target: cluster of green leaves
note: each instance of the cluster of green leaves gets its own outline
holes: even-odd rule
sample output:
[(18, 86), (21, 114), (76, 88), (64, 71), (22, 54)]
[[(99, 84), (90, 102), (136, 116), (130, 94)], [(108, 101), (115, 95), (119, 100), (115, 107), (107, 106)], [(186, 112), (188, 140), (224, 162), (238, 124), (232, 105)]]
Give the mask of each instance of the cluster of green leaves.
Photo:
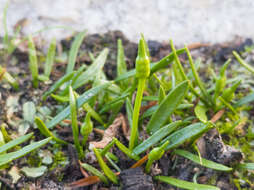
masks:
[[(10, 1), (8, 0), (5, 5), (3, 11), (3, 29), (4, 35), (2, 43), (4, 48), (0, 49), (0, 54), (2, 58), (2, 61), (6, 64), (11, 56), (20, 44), (27, 42), (29, 47), (29, 68), (32, 76), (33, 86), (36, 87), (38, 86), (38, 80), (45, 81), (49, 80), (50, 75), (52, 70), (55, 59), (56, 40), (53, 39), (48, 49), (47, 55), (45, 59), (44, 70), (44, 74), (38, 75), (39, 62), (37, 56), (37, 52), (33, 40), (33, 36), (47, 30), (50, 30), (59, 28), (63, 28), (69, 30), (73, 30), (72, 28), (61, 26), (52, 27), (44, 28), (31, 34), (27, 36), (21, 36), (20, 34), (21, 26), (16, 27), (13, 35), (10, 35), (7, 26), (7, 12)], [(18, 90), (19, 86), (18, 81), (7, 71), (4, 67), (0, 66), (0, 82), (3, 78), (3, 80), (9, 83), (14, 89)]]
[[(230, 59), (220, 68), (217, 75), (211, 69), (212, 79), (208, 84), (202, 81), (203, 76), (199, 75), (198, 70), (201, 62), (194, 62), (187, 46), (181, 49), (176, 50), (171, 40), (170, 43), (172, 52), (157, 62), (150, 63), (150, 57), (149, 48), (142, 35), (139, 44), (136, 62), (136, 68), (128, 71), (125, 60), (124, 50), (121, 40), (118, 40), (117, 62), (117, 77), (112, 81), (108, 80), (103, 70), (108, 54), (108, 48), (104, 49), (96, 58), (90, 53), (93, 62), (90, 66), (84, 65), (77, 67), (76, 63), (80, 47), (87, 32), (80, 32), (75, 38), (69, 51), (67, 68), (65, 74), (50, 87), (48, 91), (44, 93), (42, 98), (44, 102), (50, 96), (65, 108), (59, 112), (48, 122), (44, 123), (39, 117), (35, 117), (35, 122), (41, 134), (49, 138), (28, 145), (19, 150), (12, 152), (7, 152), (29, 139), (33, 134), (26, 135), (6, 143), (0, 135), (0, 165), (3, 165), (32, 151), (45, 144), (51, 140), (66, 146), (69, 142), (64, 141), (51, 131), (58, 124), (63, 124), (63, 119), (70, 119), (72, 128), (74, 145), (79, 155), (80, 160), (84, 160), (85, 154), (88, 150), (87, 142), (89, 134), (96, 128), (105, 129), (114, 121), (121, 108), (125, 108), (131, 134), (128, 147), (115, 138), (103, 149), (93, 149), (103, 173), (89, 164), (81, 164), (85, 169), (97, 176), (107, 185), (109, 180), (116, 184), (119, 182), (117, 176), (107, 164), (106, 159), (117, 172), (122, 170), (117, 166), (118, 158), (108, 150), (115, 145), (130, 158), (137, 161), (144, 153), (148, 151), (148, 159), (145, 170), (148, 174), (153, 163), (161, 158), (167, 151), (172, 150), (172, 154), (181, 156), (205, 167), (226, 172), (230, 172), (232, 168), (201, 158), (196, 145), (197, 139), (210, 129), (215, 127), (222, 130), (210, 120), (213, 114), (223, 109), (227, 110), (227, 119), (236, 124), (222, 131), (225, 133), (232, 130), (241, 120), (239, 113), (243, 106), (253, 101), (254, 97), (253, 93), (236, 100), (236, 92), (242, 81), (237, 78), (227, 79), (226, 69), (230, 63)], [(44, 82), (49, 80), (55, 60), (56, 48), (56, 40), (51, 41), (45, 61), (43, 73), (39, 74), (39, 63), (36, 48), (32, 36), (28, 36), (29, 56), (29, 68), (31, 73), (33, 87), (38, 88), (39, 81)], [(157, 176), (155, 179), (186, 189), (219, 189), (215, 187), (182, 181), (171, 177)], [(18, 90), (18, 82), (0, 66), (0, 81), (2, 77), (11, 84), (14, 88)], [(5, 22), (4, 24), (5, 32), (4, 41), (10, 54), (17, 47), (12, 45)], [(250, 72), (254, 74), (254, 69), (241, 58), (237, 53), (233, 52), (237, 60)], [(253, 170), (253, 163), (242, 163), (233, 169)], [(178, 55), (187, 53), (188, 63), (188, 69), (183, 66)], [(157, 103), (143, 113), (140, 112), (141, 106), (148, 105), (152, 100)], [(139, 136), (139, 131), (144, 129), (149, 136), (146, 140)], [(86, 112), (86, 116), (82, 122), (78, 121), (79, 115), (82, 111)], [(135, 95), (134, 107), (131, 101)], [(6, 20), (6, 8), (4, 12), (4, 17)], [(149, 94), (144, 96), (144, 90)], [(177, 149), (180, 145), (184, 149)], [(197, 151), (198, 155), (191, 153)]]
[[(3, 165), (7, 164), (12, 161), (18, 158), (22, 157), (31, 152), (48, 143), (51, 139), (50, 137), (40, 141), (36, 142), (34, 142), (26, 146), (25, 146), (18, 150), (15, 150), (15, 147), (16, 149), (18, 145), (23, 143), (30, 139), (33, 135), (33, 133), (30, 133), (26, 135), (19, 137), (6, 143), (5, 142), (2, 132), (0, 132), (0, 155), (0, 166), (3, 167)], [(13, 150), (13, 149), (16, 151), (9, 152), (9, 150)]]
[[(206, 132), (212, 128), (216, 127), (215, 123), (207, 119), (212, 117), (211, 113), (215, 113), (220, 110), (224, 109), (228, 109), (228, 114), (232, 120), (236, 121), (239, 117), (236, 110), (245, 103), (253, 100), (252, 95), (249, 95), (236, 102), (234, 99), (237, 87), (239, 86), (241, 81), (237, 80), (227, 80), (226, 68), (229, 66), (230, 60), (225, 63), (221, 68), (218, 75), (213, 74), (213, 82), (206, 84), (202, 81), (198, 73), (198, 62), (195, 64), (186, 45), (183, 49), (176, 50), (172, 42), (171, 45), (172, 53), (155, 63), (150, 63), (149, 49), (142, 35), (139, 45), (139, 51), (136, 63), (136, 68), (127, 72), (122, 41), (118, 39), (117, 76), (114, 81), (108, 81), (102, 69), (106, 61), (108, 53), (107, 49), (103, 50), (93, 62), (90, 66), (82, 66), (75, 71), (75, 61), (77, 58), (79, 48), (84, 38), (85, 34), (80, 32), (75, 38), (70, 51), (66, 74), (53, 84), (51, 88), (42, 96), (45, 101), (49, 95), (62, 104), (66, 104), (66, 108), (60, 112), (45, 124), (40, 119), (36, 118), (36, 124), (43, 135), (50, 137), (58, 143), (66, 144), (66, 142), (54, 136), (50, 130), (66, 118), (70, 118), (73, 132), (74, 143), (81, 160), (84, 158), (87, 146), (87, 139), (94, 127), (102, 129), (108, 127), (116, 117), (122, 107), (125, 106), (131, 132), (129, 147), (127, 147), (115, 138), (103, 149), (93, 149), (103, 173), (88, 164), (81, 165), (90, 172), (98, 177), (108, 185), (108, 179), (114, 183), (118, 183), (117, 177), (104, 160), (104, 156), (116, 171), (121, 171), (116, 163), (118, 159), (113, 154), (109, 152), (110, 148), (115, 145), (130, 158), (135, 160), (139, 160), (141, 154), (148, 151), (148, 159), (145, 170), (149, 173), (153, 162), (161, 158), (166, 151), (170, 150), (174, 150), (174, 154), (185, 157), (202, 166), (226, 172), (230, 172), (232, 168), (201, 158), (200, 154), (195, 155), (188, 150), (197, 151), (196, 140)], [(197, 188), (204, 188), (217, 189), (216, 187), (196, 184), (197, 183), (185, 182), (169, 177), (158, 176), (155, 179), (188, 189)], [(178, 54), (187, 53), (191, 71), (187, 72), (181, 63)], [(144, 121), (148, 121), (145, 130), (150, 136), (142, 141), (138, 134)], [(156, 101), (158, 104), (145, 111), (140, 117), (140, 109), (142, 105), (147, 105), (151, 101)], [(83, 123), (79, 127), (78, 114), (82, 109), (87, 113)], [(136, 88), (137, 92), (134, 108), (130, 101), (135, 93)], [(86, 90), (83, 94), (79, 95), (76, 90), (86, 86)], [(186, 141), (189, 146), (184, 146), (188, 151), (175, 148), (185, 144)], [(142, 97), (144, 90), (150, 95)], [(97, 126), (94, 126), (91, 119), (95, 120)], [(81, 134), (83, 137), (82, 141), (78, 140)], [(190, 108), (194, 107), (194, 115)], [(200, 122), (193, 123), (196, 118)], [(168, 68), (169, 64), (173, 67)], [(87, 89), (88, 85), (91, 89)]]

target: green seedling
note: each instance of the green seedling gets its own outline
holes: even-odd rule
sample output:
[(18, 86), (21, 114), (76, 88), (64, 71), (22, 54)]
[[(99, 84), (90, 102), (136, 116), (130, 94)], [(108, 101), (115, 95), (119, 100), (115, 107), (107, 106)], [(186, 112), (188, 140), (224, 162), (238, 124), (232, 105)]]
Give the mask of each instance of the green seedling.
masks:
[(229, 102), (234, 98), (235, 94), (235, 92), (238, 86), (240, 85), (241, 81), (242, 80), (240, 80), (236, 81), (230, 88), (228, 88), (223, 92), (222, 97), (224, 99), (228, 101), (226, 102)]
[(177, 121), (163, 127), (157, 131), (151, 136), (136, 147), (135, 148), (133, 151), (134, 154), (138, 155), (144, 152), (149, 148), (153, 146), (157, 143), (158, 143), (175, 130), (183, 123), (181, 121)]
[(146, 43), (143, 36), (141, 36), (141, 38), (139, 42), (138, 51), (138, 55), (136, 59), (136, 76), (138, 79), (138, 85), (134, 108), (133, 112), (132, 123), (131, 134), (129, 144), (129, 149), (132, 150), (134, 149), (136, 141), (137, 141), (138, 133), (138, 120), (143, 94), (143, 93), (145, 86), (146, 79), (149, 77), (150, 73), (150, 64), (149, 51)]
[(35, 122), (38, 128), (43, 135), (47, 137), (51, 137), (52, 139), (53, 140), (58, 143), (67, 145), (68, 143), (66, 141), (62, 140), (57, 137), (48, 129), (44, 123), (39, 117), (35, 117)]
[[(177, 52), (173, 44), (173, 43), (172, 39), (170, 42), (171, 48), (173, 52), (174, 58), (176, 65), (177, 73), (179, 72), (180, 77), (181, 75), (182, 80), (186, 80), (189, 81), (189, 80), (184, 71), (183, 66), (182, 66), (178, 57)], [(190, 91), (205, 104), (208, 105), (209, 105), (209, 104), (206, 99), (203, 98), (194, 88), (190, 83)], [(188, 50), (186, 47), (185, 50), (186, 52), (186, 48)], [(177, 74), (175, 73), (174, 73), (175, 75)]]
[[(77, 108), (80, 108), (83, 104), (87, 102), (103, 90), (108, 87), (111, 83), (109, 82), (110, 83), (103, 84), (93, 88), (85, 92), (78, 98), (77, 99)], [(48, 128), (52, 128), (57, 124), (63, 120), (70, 115), (70, 106), (67, 106), (64, 110), (57, 114), (50, 122), (46, 123), (46, 125)]]
[(113, 140), (104, 147), (100, 154), (101, 154), (102, 158), (103, 157), (108, 153), (110, 153), (108, 151), (112, 148), (115, 143), (115, 141), (118, 139), (114, 138), (113, 139)]
[(188, 81), (184, 81), (176, 86), (164, 99), (161, 103), (156, 111), (152, 116), (149, 122), (146, 127), (149, 134), (153, 134), (163, 126), (170, 116), (181, 102), (183, 99), (188, 90)]
[(216, 163), (212, 161), (204, 159), (203, 157), (200, 163), (200, 159), (199, 156), (193, 154), (189, 152), (184, 150), (176, 149), (175, 151), (174, 149), (174, 154), (185, 157), (186, 158), (192, 161), (205, 167), (210, 168), (215, 170), (224, 171), (230, 171), (233, 169), (231, 168), (230, 168), (221, 164)]
[(109, 154), (106, 154), (105, 156), (111, 165), (113, 167), (114, 167), (117, 172), (121, 172), (121, 170), (114, 162), (110, 157)]
[(239, 107), (244, 105), (248, 105), (250, 103), (254, 101), (254, 93), (250, 93), (249, 95), (245, 96), (239, 100), (234, 104), (234, 107)]
[(62, 77), (52, 86), (50, 88), (47, 92), (43, 94), (42, 99), (45, 100), (46, 100), (47, 96), (53, 93), (58, 89), (66, 82), (70, 80), (72, 80), (70, 79), (74, 76), (75, 72), (76, 71), (74, 71), (70, 73), (65, 75)]
[(19, 89), (19, 85), (15, 78), (13, 78), (11, 74), (8, 72), (7, 72), (5, 68), (3, 68), (0, 64), (0, 81), (3, 79), (7, 81), (15, 90), (18, 90)]
[(177, 179), (172, 177), (162, 176), (156, 176), (155, 179), (177, 187), (190, 190), (197, 190), (195, 189), (202, 190), (220, 190), (220, 189), (214, 186), (201, 184), (194, 183), (182, 180)]
[(104, 174), (92, 166), (88, 164), (84, 163), (81, 163), (81, 166), (88, 171), (94, 175), (99, 177), (101, 181), (108, 185), (109, 183), (108, 179), (103, 175)]
[(80, 131), (81, 135), (82, 133), (83, 138), (82, 142), (82, 146), (85, 146), (87, 141), (88, 137), (93, 130), (93, 124), (91, 120), (91, 115), (89, 111), (86, 116), (85, 121), (82, 125)]
[(71, 87), (69, 87), (69, 101), (70, 105), (71, 117), (72, 128), (73, 136), (75, 147), (79, 155), (79, 158), (83, 158), (84, 156), (84, 154), (82, 146), (80, 145), (79, 138), (79, 131), (77, 117), (77, 106), (76, 99), (74, 95), (74, 93)]
[[(127, 71), (126, 60), (125, 62), (124, 48), (123, 48), (121, 39), (118, 39), (117, 44), (118, 44), (117, 61), (117, 77), (121, 77), (120, 76), (125, 74)], [(127, 87), (128, 83), (128, 80), (124, 80), (126, 81), (121, 81), (120, 84), (122, 87), (123, 88)]]
[(154, 148), (148, 155), (148, 159), (145, 169), (146, 173), (149, 173), (153, 162), (159, 160), (163, 155), (165, 151), (165, 148), (168, 146), (169, 142), (170, 141), (166, 141), (164, 144), (159, 147)]
[[(0, 146), (0, 154), (1, 154), (7, 151), (8, 150), (13, 148), (22, 143), (26, 142), (27, 140), (33, 136), (33, 133), (29, 133), (29, 134), (22, 136), (8, 142), (9, 143), (4, 143)], [(3, 136), (1, 131), (2, 141), (3, 142), (4, 142)]]
[(82, 73), (72, 85), (73, 90), (74, 90), (88, 83), (89, 81), (94, 80), (98, 73), (98, 71), (101, 71), (103, 67), (106, 62), (107, 57), (109, 49), (104, 49), (89, 67)]
[(189, 50), (185, 44), (185, 46), (186, 52), (189, 60), (189, 64), (190, 64), (193, 75), (197, 84), (200, 89), (202, 94), (204, 95), (202, 96), (210, 101), (210, 105), (211, 104), (213, 103), (210, 95), (207, 91), (203, 83), (200, 78), (193, 62), (193, 60)]
[(173, 133), (169, 136), (163, 140), (161, 144), (162, 144), (167, 141), (171, 142), (170, 143), (166, 148), (166, 150), (169, 150), (175, 148), (180, 145), (184, 143), (185, 141), (189, 140), (194, 137), (201, 135), (199, 134), (203, 134), (206, 132), (210, 129), (211, 129), (210, 123), (205, 123), (207, 124), (201, 123), (195, 123), (181, 129), (180, 129)]
[(247, 170), (254, 170), (254, 163), (240, 163), (242, 164), (238, 164), (237, 167), (237, 168)]
[(33, 36), (29, 36), (28, 46), (29, 50), (29, 67), (32, 77), (32, 79), (33, 87), (37, 88), (38, 86), (38, 63), (37, 59), (36, 50), (32, 37)]
[(206, 113), (207, 111), (206, 107), (202, 105), (197, 105), (194, 110), (196, 116), (201, 122), (206, 123), (208, 120)]
[(69, 55), (68, 63), (66, 71), (66, 74), (70, 74), (69, 73), (73, 72), (74, 66), (75, 68), (75, 63), (77, 59), (78, 51), (86, 34), (86, 31), (82, 32), (80, 32), (75, 38), (73, 43), (72, 44), (71, 49)]
[(57, 40), (53, 39), (50, 45), (48, 50), (45, 64), (44, 69), (44, 76), (46, 76), (49, 80), (50, 76), (53, 66), (55, 57), (56, 47), (56, 41)]
[(119, 141), (118, 140), (114, 138), (115, 139), (115, 143), (118, 148), (130, 158), (135, 160), (139, 160), (140, 159), (139, 156), (138, 156), (134, 153), (133, 152), (133, 151), (129, 149)]
[[(159, 106), (157, 105), (154, 106), (150, 108), (145, 112), (144, 113), (140, 119), (141, 120), (143, 119), (151, 116), (155, 113)], [(176, 109), (175, 111), (178, 111), (191, 108), (193, 107), (193, 104), (179, 104)]]
[(101, 155), (100, 156), (100, 152), (95, 148), (93, 150), (95, 154), (99, 164), (102, 169), (104, 173), (110, 180), (111, 181), (115, 184), (118, 184), (118, 180), (116, 175), (114, 173), (107, 165), (104, 161)]
[[(1, 154), (0, 157), (0, 166), (7, 164), (12, 161), (19, 158), (24, 156), (29, 153), (35, 150), (48, 143), (52, 138), (50, 137), (43, 140), (36, 142), (34, 142), (26, 146), (25, 146), (19, 150), (14, 152), (12, 152), (5, 154)], [(16, 144), (15, 142), (11, 142), (9, 143)]]
[(240, 56), (236, 51), (233, 51), (233, 54), (236, 58), (240, 64), (253, 74), (254, 74), (254, 68), (243, 60)]
[(226, 85), (227, 78), (226, 74), (226, 70), (228, 66), (231, 61), (230, 58), (222, 67), (220, 70), (219, 76), (217, 79), (216, 77), (216, 81), (214, 95), (214, 103), (216, 103), (216, 100), (220, 94), (223, 90)]

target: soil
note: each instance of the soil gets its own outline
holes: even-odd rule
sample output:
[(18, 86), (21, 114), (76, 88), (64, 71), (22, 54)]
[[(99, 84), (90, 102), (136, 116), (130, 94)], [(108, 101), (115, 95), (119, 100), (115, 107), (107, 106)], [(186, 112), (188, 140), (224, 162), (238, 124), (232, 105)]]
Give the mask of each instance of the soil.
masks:
[[(217, 185), (223, 190), (237, 190), (231, 180), (231, 175), (205, 168), (181, 157), (172, 156), (169, 151), (153, 166), (151, 175), (143, 174), (143, 168), (129, 169), (134, 162), (127, 157), (115, 147), (112, 152), (120, 158), (119, 165), (122, 171), (119, 178), (123, 190), (146, 189), (146, 190), (155, 189), (157, 190), (176, 189), (175, 187), (156, 182), (152, 180), (152, 176), (157, 174), (174, 176), (179, 179), (192, 181), (195, 173), (199, 173), (198, 178), (198, 183), (205, 183), (213, 179)], [(19, 105), (18, 110), (12, 118), (22, 118), (21, 109), (21, 105), (27, 101), (32, 101), (37, 105), (46, 105), (52, 107), (55, 111), (57, 108), (57, 104), (54, 100), (50, 98), (45, 102), (41, 103), (41, 95), (49, 88), (52, 83), (41, 86), (37, 89), (32, 88), (30, 75), (28, 68), (28, 59), (27, 52), (17, 48), (14, 53), (4, 65), (11, 74), (19, 77), (20, 90), (18, 92), (12, 89), (6, 84), (0, 82), (0, 124), (7, 123), (9, 127), (6, 131), (18, 131), (10, 121), (7, 116), (6, 103), (7, 98), (11, 96), (17, 96)], [(83, 64), (90, 65), (92, 61), (88, 54), (89, 51), (96, 56), (102, 50), (107, 47), (110, 51), (104, 70), (109, 79), (113, 79), (116, 75), (117, 40), (122, 38), (128, 69), (134, 68), (135, 59), (137, 54), (137, 44), (129, 41), (120, 31), (113, 31), (103, 34), (87, 35), (81, 47), (82, 54), (79, 55), (77, 67)], [(78, 160), (75, 149), (70, 145), (63, 151), (70, 163), (63, 167), (58, 167), (48, 172), (41, 177), (34, 179), (26, 178), (24, 175), (16, 184), (12, 184), (11, 179), (6, 170), (0, 171), (0, 180), (7, 189), (20, 189), (24, 188), (33, 189), (67, 189), (68, 184), (83, 177), (79, 167)], [(243, 157), (242, 153), (234, 148), (224, 144), (223, 139), (216, 130), (211, 130), (199, 139), (202, 157), (230, 166), (241, 161)], [(246, 45), (253, 45), (252, 39), (242, 39), (238, 38), (231, 42), (223, 44), (217, 44), (203, 47), (202, 44), (192, 52), (194, 57), (201, 57), (205, 63), (210, 59), (217, 64), (223, 64), (231, 55), (232, 50), (242, 51)], [(152, 61), (157, 61), (167, 55), (170, 50), (168, 43), (161, 43), (154, 41), (147, 41), (151, 52)], [(53, 82), (62, 76), (66, 66), (66, 61), (59, 61), (53, 70), (52, 77)], [(70, 45), (74, 38), (70, 38), (61, 41), (58, 45), (58, 52), (60, 53), (70, 49)], [(101, 183), (78, 189), (90, 190), (97, 189), (103, 190), (110, 189), (117, 189), (120, 187), (112, 186), (106, 187)], [(70, 137), (72, 134), (70, 127), (59, 128), (59, 135), (67, 141), (71, 141)], [(25, 165), (24, 159), (18, 159), (12, 164), (18, 167)], [(93, 154), (86, 157), (88, 163), (92, 163), (96, 165)], [(127, 142), (121, 130), (117, 137), (121, 142)], [(39, 133), (36, 129), (35, 134), (35, 140), (42, 139)], [(94, 134), (90, 138), (90, 140), (101, 138)], [(186, 56), (181, 54), (180, 59), (185, 60)], [(59, 174), (62, 174), (62, 178), (59, 182)], [(48, 145), (42, 148), (47, 149)], [(38, 50), (43, 52), (43, 48)]]

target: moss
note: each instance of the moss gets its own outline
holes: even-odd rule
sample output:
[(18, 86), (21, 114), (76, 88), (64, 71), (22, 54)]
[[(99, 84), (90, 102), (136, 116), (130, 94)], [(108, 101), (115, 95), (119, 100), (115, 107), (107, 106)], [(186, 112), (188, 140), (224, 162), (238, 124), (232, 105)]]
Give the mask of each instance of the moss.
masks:
[(27, 160), (27, 162), (28, 166), (33, 167), (40, 167), (42, 163), (42, 159), (39, 157), (38, 152), (39, 151), (35, 151), (31, 152)]
[(50, 171), (51, 171), (56, 168), (58, 167), (62, 167), (66, 165), (68, 161), (68, 159), (62, 151), (57, 151), (54, 155), (53, 159), (53, 163), (51, 167), (50, 166)]

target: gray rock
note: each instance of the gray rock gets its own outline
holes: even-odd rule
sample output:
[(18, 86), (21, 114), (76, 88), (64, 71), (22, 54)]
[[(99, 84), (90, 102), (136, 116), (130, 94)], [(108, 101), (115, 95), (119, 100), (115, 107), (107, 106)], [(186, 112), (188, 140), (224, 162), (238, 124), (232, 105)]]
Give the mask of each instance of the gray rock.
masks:
[[(254, 16), (254, 0), (233, 0), (229, 1), (213, 0), (195, 0), (191, 1), (187, 0), (177, 1), (162, 0), (158, 1), (152, 0), (142, 0), (138, 1), (122, 0), (77, 0), (73, 1), (59, 0), (38, 0), (34, 1), (30, 0), (11, 0), (8, 11), (7, 18), (8, 29), (11, 31), (16, 23), (25, 18), (27, 19), (27, 23), (21, 31), (25, 34), (32, 33), (46, 27), (55, 26), (67, 26), (79, 31), (86, 29), (91, 33), (105, 32), (109, 30), (122, 30), (130, 40), (137, 41), (141, 32), (145, 33), (146, 39), (163, 41), (172, 38), (176, 44), (199, 42), (210, 42), (214, 43), (232, 40), (236, 35), (253, 38), (254, 36), (254, 27), (252, 27), (252, 23)], [(61, 29), (51, 29), (40, 34), (44, 39), (50, 39), (54, 37), (61, 39), (71, 34), (73, 30)], [(0, 34), (3, 35), (3, 30), (2, 13), (0, 16)], [(0, 10), (3, 10), (6, 0), (0, 0)]]

